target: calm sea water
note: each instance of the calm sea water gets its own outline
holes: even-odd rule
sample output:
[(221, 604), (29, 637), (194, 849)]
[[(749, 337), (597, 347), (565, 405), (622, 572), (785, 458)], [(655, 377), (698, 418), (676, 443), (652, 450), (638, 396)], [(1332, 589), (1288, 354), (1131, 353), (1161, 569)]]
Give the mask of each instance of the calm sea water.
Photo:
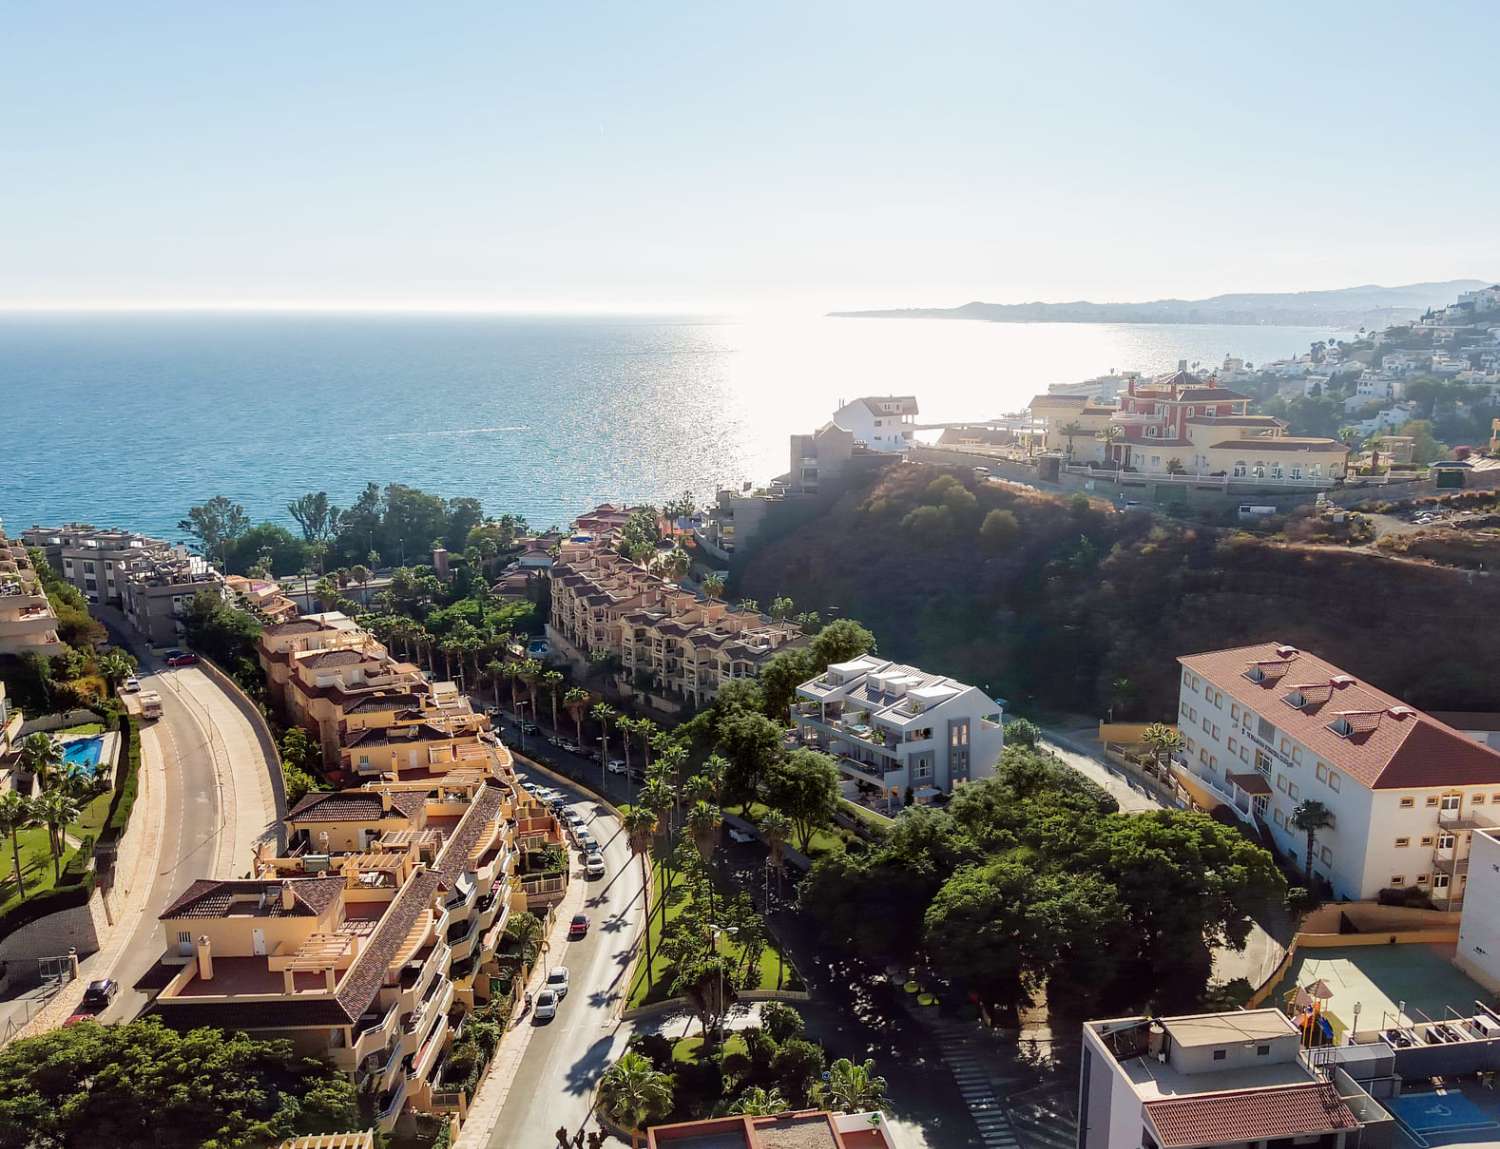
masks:
[(539, 526), (562, 522), (599, 499), (658, 500), (690, 489), (702, 500), (721, 484), (764, 480), (785, 470), (787, 434), (823, 423), (843, 398), (892, 392), (918, 395), (923, 420), (983, 419), (1018, 409), (1049, 383), (1078, 380), (1113, 369), (1165, 370), (1182, 358), (1216, 364), (1229, 352), (1255, 361), (1291, 355), (1329, 332), (1308, 328), (1038, 324), (808, 318), (746, 320), (377, 315), (213, 315), (23, 316), (0, 317), (0, 513), (12, 533), (32, 523), (85, 520), (179, 537), (175, 525), (191, 504), (220, 493), (244, 504), (253, 516), (288, 521), (283, 504), (303, 491), (323, 489), (344, 504), (368, 481), (397, 481), (448, 495), (476, 495), (489, 512), (519, 511)]

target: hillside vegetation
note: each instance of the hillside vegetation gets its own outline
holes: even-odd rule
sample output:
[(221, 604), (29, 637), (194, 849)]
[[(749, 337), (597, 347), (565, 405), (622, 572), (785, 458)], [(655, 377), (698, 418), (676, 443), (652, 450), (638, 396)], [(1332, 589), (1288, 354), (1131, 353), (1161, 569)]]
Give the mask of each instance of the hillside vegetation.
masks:
[(1169, 719), (1176, 706), (1177, 654), (1274, 639), (1311, 650), (1415, 704), (1436, 709), (1500, 709), (1500, 650), (1477, 639), (1500, 604), (1500, 585), (1485, 575), (1387, 561), (1378, 555), (1327, 548), (1291, 548), (1234, 531), (1172, 523), (1139, 513), (1123, 514), (1081, 495), (1066, 498), (976, 481), (969, 470), (908, 463), (848, 491), (823, 514), (768, 540), (736, 576), (741, 593), (765, 602), (787, 594), (803, 609), (827, 611), (831, 603), (874, 630), (880, 653), (974, 682), (1030, 710)]

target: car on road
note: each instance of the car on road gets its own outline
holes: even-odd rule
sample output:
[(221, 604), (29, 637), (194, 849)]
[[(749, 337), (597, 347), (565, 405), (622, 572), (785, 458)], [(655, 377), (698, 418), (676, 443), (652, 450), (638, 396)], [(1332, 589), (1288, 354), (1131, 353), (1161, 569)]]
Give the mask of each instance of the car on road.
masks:
[(561, 744), (561, 748), (571, 754), (578, 754), (581, 752), (579, 747), (575, 743), (568, 741), (563, 741)]
[(622, 759), (613, 759), (608, 762), (607, 767), (608, 772), (612, 774), (622, 775), (626, 773), (626, 766)]
[(164, 656), (164, 662), (169, 667), (175, 667), (195, 665), (198, 661), (198, 656), (191, 652), (178, 649), (169, 649)]
[(141, 685), (138, 677), (131, 675), (125, 679), (120, 688), (123, 693), (132, 693), (140, 691)]
[(587, 853), (596, 852), (598, 849), (597, 842), (587, 829), (581, 828), (576, 831), (576, 836), (580, 847)]
[(543, 990), (536, 998), (533, 1017), (535, 1022), (549, 1021), (555, 1018), (560, 1000), (557, 994), (550, 990)]
[(749, 843), (756, 840), (755, 835), (746, 831), (731, 827), (728, 832), (729, 836), (732, 841), (739, 843)]
[(588, 915), (583, 913), (574, 914), (571, 920), (568, 932), (568, 940), (576, 940), (584, 938), (588, 933), (590, 922)]
[(107, 978), (92, 981), (86, 989), (78, 1010), (67, 1019), (65, 1025), (71, 1025), (92, 1018), (106, 1009), (114, 1000), (118, 993), (119, 985), (115, 979)]
[(534, 722), (527, 721), (520, 724), (520, 728), (522, 733), (529, 736), (540, 734), (540, 727)]
[(582, 814), (575, 810), (570, 808), (564, 808), (561, 814), (562, 818), (571, 826), (581, 828), (585, 824), (585, 820)]
[(563, 966), (552, 968), (547, 977), (544, 988), (555, 993), (559, 1000), (566, 997), (569, 989), (569, 970)]
[(602, 854), (596, 852), (586, 855), (585, 862), (585, 874), (587, 879), (594, 880), (605, 877), (606, 867)]

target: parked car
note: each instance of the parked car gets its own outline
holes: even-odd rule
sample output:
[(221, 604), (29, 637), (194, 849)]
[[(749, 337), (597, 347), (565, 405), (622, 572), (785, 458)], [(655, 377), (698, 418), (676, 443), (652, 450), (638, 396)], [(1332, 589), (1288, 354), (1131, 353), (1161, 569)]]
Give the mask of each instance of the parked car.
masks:
[(138, 677), (133, 675), (126, 678), (122, 684), (120, 690), (125, 693), (132, 693), (140, 691), (141, 685)]
[(749, 832), (732, 827), (727, 831), (732, 841), (739, 843), (749, 843), (756, 840), (755, 835)]
[(586, 852), (592, 852), (598, 849), (596, 841), (587, 829), (577, 829), (576, 836), (580, 847)]
[(170, 649), (164, 655), (165, 664), (169, 667), (176, 667), (194, 665), (198, 662), (198, 656), (191, 652), (178, 649)]
[(568, 940), (575, 940), (581, 939), (587, 935), (591, 921), (586, 913), (577, 913), (571, 920), (568, 933)]
[(585, 824), (585, 820), (579, 812), (570, 808), (565, 808), (562, 812), (562, 817), (570, 826), (581, 827)]
[(596, 880), (604, 877), (606, 873), (606, 866), (602, 854), (596, 852), (586, 855), (585, 862), (585, 874), (587, 879)]
[(608, 772), (612, 774), (621, 775), (626, 774), (626, 766), (623, 760), (617, 759), (613, 759), (608, 762), (607, 767)]
[(527, 721), (520, 724), (520, 728), (523, 734), (530, 736), (535, 735), (540, 733), (540, 727), (534, 722)]
[(552, 968), (547, 977), (544, 988), (556, 994), (559, 1000), (566, 997), (569, 989), (569, 970), (563, 966)]
[(86, 989), (79, 1008), (65, 1020), (65, 1025), (72, 1025), (92, 1018), (107, 1008), (117, 996), (119, 985), (115, 979), (106, 978), (91, 982)]
[(535, 1003), (533, 1017), (536, 1022), (552, 1020), (556, 1015), (560, 998), (553, 991), (545, 989), (538, 994)]

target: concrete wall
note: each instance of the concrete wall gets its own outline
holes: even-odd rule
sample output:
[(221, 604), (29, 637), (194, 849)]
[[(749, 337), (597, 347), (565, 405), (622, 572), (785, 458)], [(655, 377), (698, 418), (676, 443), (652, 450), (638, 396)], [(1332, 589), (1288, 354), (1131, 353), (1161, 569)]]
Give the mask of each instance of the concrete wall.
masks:
[(39, 731), (47, 732), (87, 723), (99, 723), (103, 721), (100, 715), (89, 709), (76, 709), (61, 713), (44, 715), (24, 721), (19, 731), (22, 737), (28, 734)]
[(1500, 843), (1487, 833), (1474, 833), (1471, 842), (1469, 879), (1454, 962), (1458, 967), (1492, 992), (1500, 992), (1500, 912)]
[(0, 961), (16, 961), (63, 955), (72, 947), (76, 947), (80, 956), (86, 956), (100, 949), (100, 938), (107, 928), (101, 893), (96, 890), (85, 905), (57, 912), (27, 924), (0, 942)]
[(234, 679), (206, 657), (200, 656), (199, 666), (225, 693), (246, 718), (255, 734), (269, 767), (269, 774), (278, 820), (285, 818), (288, 808), (279, 752), (267, 721), (257, 705), (247, 696)]

